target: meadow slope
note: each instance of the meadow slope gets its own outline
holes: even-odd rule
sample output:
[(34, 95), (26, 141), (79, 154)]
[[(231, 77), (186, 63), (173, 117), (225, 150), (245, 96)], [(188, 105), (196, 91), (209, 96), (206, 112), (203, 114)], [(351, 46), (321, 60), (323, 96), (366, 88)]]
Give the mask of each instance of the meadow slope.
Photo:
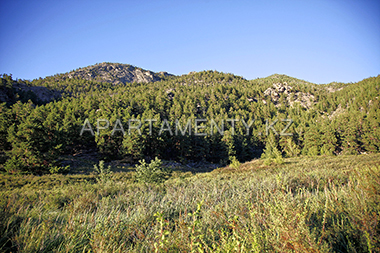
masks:
[(100, 175), (94, 173), (84, 174), (57, 174), (40, 176), (0, 174), (0, 251), (5, 252), (211, 252), (380, 252), (380, 154), (352, 156), (332, 156), (285, 158), (284, 163), (267, 166), (260, 160), (254, 160), (235, 167), (222, 167), (206, 173), (194, 173), (174, 170), (169, 179), (160, 184), (136, 182), (136, 172), (131, 168), (112, 173), (100, 180)]

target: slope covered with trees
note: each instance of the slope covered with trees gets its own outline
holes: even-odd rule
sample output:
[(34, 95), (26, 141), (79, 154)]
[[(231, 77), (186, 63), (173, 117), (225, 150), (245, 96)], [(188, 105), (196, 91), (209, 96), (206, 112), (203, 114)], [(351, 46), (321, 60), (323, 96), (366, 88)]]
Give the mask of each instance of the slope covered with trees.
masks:
[[(38, 103), (32, 100), (27, 101), (14, 98), (12, 103), (0, 104), (0, 146), (2, 154), (2, 169), (11, 172), (31, 171), (41, 173), (55, 166), (61, 166), (59, 158), (62, 154), (71, 155), (84, 150), (96, 150), (102, 160), (124, 159), (133, 162), (143, 158), (159, 157), (163, 159), (183, 161), (207, 161), (226, 165), (237, 160), (242, 162), (262, 157), (270, 162), (281, 162), (281, 157), (353, 154), (380, 152), (380, 109), (379, 102), (380, 76), (369, 78), (357, 83), (318, 85), (283, 75), (275, 75), (265, 78), (250, 80), (231, 74), (214, 71), (204, 71), (180, 76), (163, 75), (154, 82), (121, 82), (89, 80), (77, 77), (69, 78), (67, 73), (28, 82), (28, 86), (42, 86), (62, 94), (61, 98), (49, 103)], [(3, 75), (1, 89), (12, 93), (11, 83), (27, 81), (14, 80), (9, 76)], [(91, 126), (94, 136), (90, 131), (82, 131), (84, 126), (86, 130)], [(121, 126), (125, 132), (123, 136)]]

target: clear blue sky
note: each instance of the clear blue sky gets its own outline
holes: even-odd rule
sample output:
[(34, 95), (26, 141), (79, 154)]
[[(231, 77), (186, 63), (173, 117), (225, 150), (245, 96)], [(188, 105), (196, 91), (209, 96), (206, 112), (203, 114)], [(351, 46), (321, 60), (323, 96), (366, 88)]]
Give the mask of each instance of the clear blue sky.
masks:
[(249, 79), (268, 76), (275, 73), (284, 74), (316, 83), (343, 82), (354, 82), (380, 74), (380, 1), (321, 0), (317, 1), (216, 1), (210, 0), (196, 1), (82, 1), (40, 1), (0, 0), (0, 73), (12, 74), (14, 78), (31, 79), (67, 72), (74, 69), (102, 62), (113, 62), (126, 63), (154, 71), (166, 71), (178, 75), (192, 71), (215, 70), (237, 74)]

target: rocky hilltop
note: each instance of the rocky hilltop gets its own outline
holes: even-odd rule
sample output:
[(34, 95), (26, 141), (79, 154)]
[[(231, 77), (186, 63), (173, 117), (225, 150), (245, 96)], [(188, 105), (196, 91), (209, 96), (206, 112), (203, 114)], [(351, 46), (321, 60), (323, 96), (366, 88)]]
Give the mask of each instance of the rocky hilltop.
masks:
[(21, 100), (22, 102), (26, 102), (30, 99), (33, 103), (38, 104), (43, 104), (61, 98), (61, 92), (52, 89), (48, 89), (47, 87), (38, 86), (34, 86), (29, 82), (22, 80), (14, 81), (10, 75), (3, 74), (5, 75), (0, 75), (1, 79), (0, 84), (0, 103), (6, 102), (9, 105), (14, 103), (18, 100)]
[(128, 64), (111, 63), (104, 62), (93, 65), (75, 70), (64, 75), (69, 78), (76, 78), (94, 81), (106, 82), (115, 84), (124, 83), (124, 84), (129, 83), (137, 82), (138, 83), (147, 83), (152, 82), (159, 81), (166, 77), (174, 75), (169, 74), (166, 72), (154, 72), (133, 66)]
[(280, 102), (280, 98), (282, 94), (283, 94), (289, 105), (292, 106), (296, 102), (300, 103), (301, 106), (308, 109), (312, 107), (315, 103), (316, 101), (315, 96), (309, 93), (306, 93), (295, 90), (285, 82), (283, 83), (275, 83), (274, 82), (273, 87), (270, 87), (264, 91), (263, 95), (270, 98), (270, 99), (277, 107), (281, 106)]

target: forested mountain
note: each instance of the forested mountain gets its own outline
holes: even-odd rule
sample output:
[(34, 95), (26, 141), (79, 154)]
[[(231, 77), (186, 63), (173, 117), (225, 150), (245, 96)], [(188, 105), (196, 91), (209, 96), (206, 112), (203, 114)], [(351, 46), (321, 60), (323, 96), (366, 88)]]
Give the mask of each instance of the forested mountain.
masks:
[(71, 71), (67, 73), (59, 74), (43, 79), (41, 78), (38, 80), (43, 83), (47, 82), (48, 83), (56, 81), (62, 81), (68, 79), (80, 79), (89, 81), (93, 81), (105, 83), (110, 83), (114, 85), (131, 83), (135, 82), (140, 83), (147, 83), (152, 82), (159, 81), (173, 75), (163, 71), (157, 73), (127, 64), (113, 63), (104, 62)]
[(44, 104), (61, 98), (61, 94), (59, 91), (45, 87), (38, 86), (34, 85), (29, 81), (21, 80), (13, 80), (11, 75), (1, 75), (0, 92), (0, 103), (4, 102), (8, 105), (14, 104), (17, 101), (28, 102), (26, 101), (30, 100), (35, 104)]
[[(132, 162), (142, 158), (157, 157), (182, 161), (205, 161), (226, 164), (236, 160), (245, 161), (261, 157), (271, 162), (281, 162), (281, 157), (352, 154), (380, 152), (380, 109), (379, 102), (380, 76), (368, 78), (356, 83), (335, 83), (319, 85), (283, 75), (276, 74), (268, 77), (250, 80), (232, 74), (213, 71), (192, 72), (179, 76), (170, 75), (165, 72), (155, 73), (128, 65), (107, 63), (102, 63), (66, 73), (31, 81), (13, 80), (9, 75), (3, 75), (0, 91), (12, 99), (0, 105), (0, 148), (5, 155), (2, 160), (2, 168), (8, 172), (25, 171), (45, 171), (52, 166), (60, 166), (59, 157), (76, 153), (87, 149), (96, 150), (100, 159), (124, 159)], [(63, 94), (52, 101), (43, 103), (37, 99), (26, 100), (17, 96), (14, 86), (22, 83), (29, 87), (43, 87), (53, 93)]]

